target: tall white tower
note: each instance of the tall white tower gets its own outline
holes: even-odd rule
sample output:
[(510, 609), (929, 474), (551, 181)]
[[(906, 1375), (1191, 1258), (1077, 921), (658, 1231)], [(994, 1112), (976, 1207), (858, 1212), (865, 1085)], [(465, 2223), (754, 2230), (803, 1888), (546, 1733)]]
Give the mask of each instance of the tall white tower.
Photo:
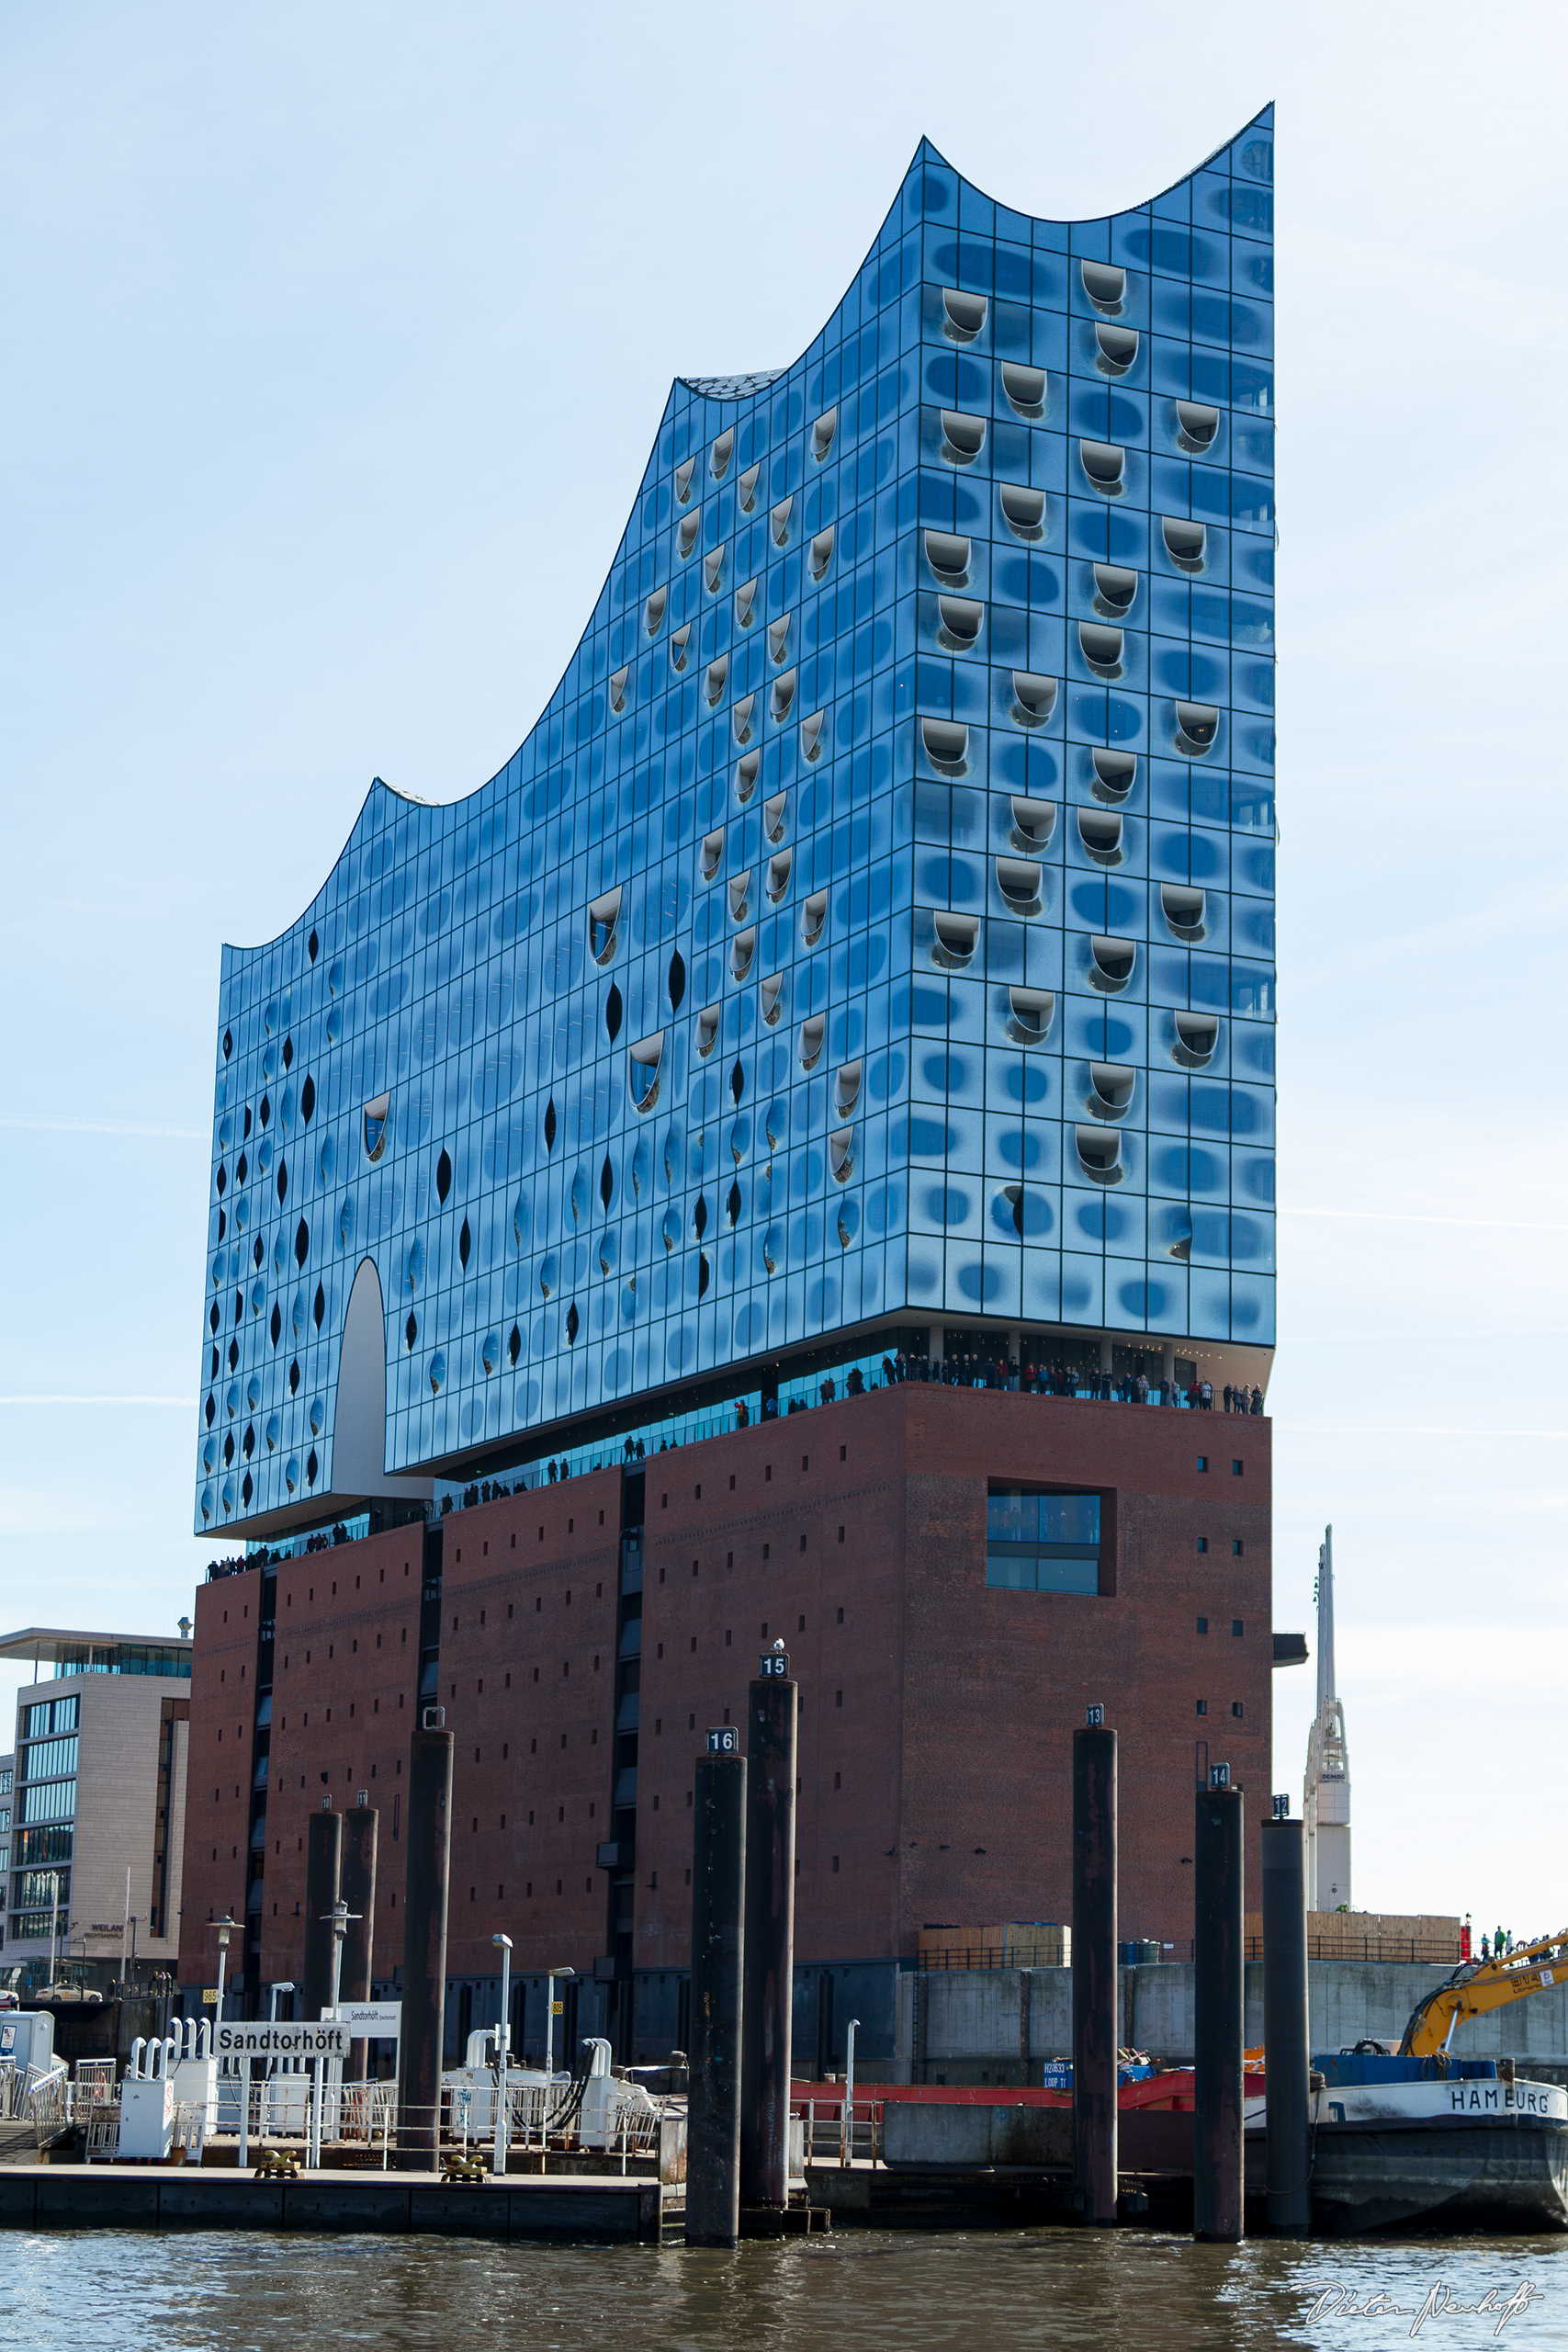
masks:
[(1350, 1786), (1343, 1705), (1335, 1690), (1332, 1527), (1328, 1527), (1320, 1551), (1317, 1592), (1317, 1710), (1309, 1740), (1304, 1788), (1305, 1865), (1308, 1908), (1326, 1912), (1351, 1905), (1350, 1834)]

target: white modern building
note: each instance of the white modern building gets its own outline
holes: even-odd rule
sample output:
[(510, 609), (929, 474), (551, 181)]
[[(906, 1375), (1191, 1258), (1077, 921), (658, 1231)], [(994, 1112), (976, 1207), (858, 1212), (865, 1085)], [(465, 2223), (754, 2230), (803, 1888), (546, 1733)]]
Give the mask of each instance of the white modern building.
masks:
[(0, 1657), (29, 1662), (35, 1678), (18, 1692), (9, 1797), (0, 1799), (10, 1826), (1, 1834), (6, 1895), (2, 1969), (6, 1982), (29, 1991), (53, 1979), (104, 1989), (118, 1979), (172, 1968), (177, 1955), (188, 1739), (191, 1645), (186, 1638), (162, 1642), (110, 1634), (31, 1626), (0, 1641)]

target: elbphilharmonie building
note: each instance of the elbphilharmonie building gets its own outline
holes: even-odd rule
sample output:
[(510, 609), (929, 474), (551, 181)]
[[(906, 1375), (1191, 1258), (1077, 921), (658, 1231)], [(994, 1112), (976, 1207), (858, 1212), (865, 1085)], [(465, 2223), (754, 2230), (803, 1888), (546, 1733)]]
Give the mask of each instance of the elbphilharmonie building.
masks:
[(605, 579), (563, 678), (514, 756), (465, 800), (433, 807), (377, 780), (334, 865), (279, 938), (222, 955), (195, 1503), (197, 1530), (277, 1538), (365, 1510), (385, 1520), (459, 1485), (695, 1434), (887, 1356), (1052, 1363), (1087, 1380), (1266, 1383), (1274, 1333), (1274, 569), (1270, 110), (1168, 192), (1109, 218), (1061, 223), (1010, 212), (921, 143), (858, 274), (807, 350), (785, 368), (673, 383)]

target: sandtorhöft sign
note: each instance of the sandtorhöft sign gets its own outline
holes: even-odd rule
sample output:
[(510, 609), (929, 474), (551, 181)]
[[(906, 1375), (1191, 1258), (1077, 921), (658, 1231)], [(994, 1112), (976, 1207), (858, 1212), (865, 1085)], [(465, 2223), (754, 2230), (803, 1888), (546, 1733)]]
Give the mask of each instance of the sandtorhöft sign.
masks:
[(220, 2058), (272, 2055), (304, 2058), (327, 2057), (347, 2058), (351, 2039), (349, 2028), (340, 2023), (247, 2022), (221, 2023), (214, 2029), (212, 2052)]

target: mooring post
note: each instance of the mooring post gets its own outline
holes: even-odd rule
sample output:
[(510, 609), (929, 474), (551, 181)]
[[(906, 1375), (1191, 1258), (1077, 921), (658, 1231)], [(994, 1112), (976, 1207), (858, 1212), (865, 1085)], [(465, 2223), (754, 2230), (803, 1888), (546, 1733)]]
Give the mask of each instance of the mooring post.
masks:
[(399, 2140), (400, 2157), (418, 2170), (439, 2168), (440, 2081), (443, 2053), (450, 1849), (450, 1811), (455, 1736), (443, 1729), (421, 1727), (412, 1735), (409, 1792), (404, 1836), (406, 1864)]
[(316, 2024), (331, 2003), (334, 1940), (331, 1917), (341, 1893), (343, 1816), (325, 1804), (308, 1821), (304, 1963), (302, 1980), (302, 2022)]
[(1303, 1822), (1276, 1817), (1262, 1823), (1261, 1847), (1267, 2136), (1267, 2215), (1269, 2231), (1282, 2234), (1305, 2234), (1311, 2224), (1308, 1980)]
[(761, 1672), (749, 1687), (741, 2065), (740, 2201), (747, 2206), (785, 2208), (788, 2203), (788, 2137), (792, 2050), (793, 1932), (795, 1882), (795, 1800), (798, 1684), (788, 1677), (788, 1658), (782, 1647), (763, 1657)]
[(1195, 1941), (1195, 2091), (1193, 2233), (1198, 2240), (1228, 2243), (1244, 2236), (1243, 2136), (1244, 1961), (1243, 1792), (1238, 1787), (1213, 1786), (1197, 1793), (1194, 1857)]
[[(378, 1857), (378, 1813), (367, 1803), (367, 1792), (360, 1792), (357, 1804), (344, 1816), (341, 1892), (350, 1915), (344, 1941), (340, 1998), (344, 2004), (367, 2003), (370, 2000), (373, 1966), (373, 1934)], [(368, 2041), (355, 2040), (344, 2067), (344, 2080), (364, 2081), (368, 2077)]]
[(1117, 2079), (1117, 1733), (1098, 1722), (1073, 1734), (1073, 1808), (1072, 1991), (1074, 2060), (1073, 2101), (1075, 2203), (1079, 2221), (1099, 2226), (1115, 2223), (1118, 2184)]
[(735, 1726), (708, 1733), (709, 1749), (695, 1764), (692, 1944), (692, 2014), (689, 2084), (686, 2228), (687, 2244), (733, 2248), (739, 2242), (741, 2116), (740, 2033), (741, 2030), (747, 1765)]

